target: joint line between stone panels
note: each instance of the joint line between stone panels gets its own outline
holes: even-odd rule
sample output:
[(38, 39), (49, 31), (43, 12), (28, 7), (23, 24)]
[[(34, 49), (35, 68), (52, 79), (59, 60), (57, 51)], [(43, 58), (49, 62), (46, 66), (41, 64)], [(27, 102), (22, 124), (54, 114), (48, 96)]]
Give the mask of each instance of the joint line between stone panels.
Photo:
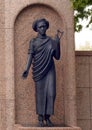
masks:
[[(65, 92), (64, 81), (65, 81), (63, 76), (63, 86), (62, 84), (63, 88), (62, 86), (63, 92), (63, 102), (64, 112), (64, 116), (63, 119), (65, 124)], [(64, 76), (64, 72), (63, 70), (63, 74)]]
[(91, 68), (90, 63), (90, 56), (89, 59), (89, 99), (90, 111), (90, 130), (91, 130), (91, 96), (90, 91), (91, 93), (90, 89), (91, 91), (90, 80), (90, 66)]
[[(64, 119), (64, 123), (65, 125), (65, 96), (64, 98), (65, 95), (63, 91), (63, 99), (64, 101), (63, 102), (64, 112), (63, 121)], [(63, 90), (64, 92), (64, 87)]]
[(79, 120), (89, 120), (90, 122), (90, 119), (76, 119)]
[(15, 29), (13, 28), (3, 28), (6, 29)]
[(79, 88), (90, 88), (88, 87), (76, 87)]
[(1, 29), (6, 29), (4, 28), (0, 28)]
[[(0, 29), (13, 29), (13, 27), (0, 27)], [(4, 25), (5, 25), (5, 24), (4, 23)]]
[(8, 29), (15, 29), (13, 28), (0, 28), (1, 29), (5, 29), (3, 30)]

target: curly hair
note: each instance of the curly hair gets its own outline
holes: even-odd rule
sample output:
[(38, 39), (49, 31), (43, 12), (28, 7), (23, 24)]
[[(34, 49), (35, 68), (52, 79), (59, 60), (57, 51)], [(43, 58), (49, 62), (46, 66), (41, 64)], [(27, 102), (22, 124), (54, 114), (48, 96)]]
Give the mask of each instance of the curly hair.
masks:
[(33, 30), (37, 32), (37, 25), (38, 23), (43, 21), (43, 23), (44, 21), (47, 27), (48, 30), (49, 26), (49, 22), (44, 18), (41, 19), (38, 19), (33, 22), (32, 26)]

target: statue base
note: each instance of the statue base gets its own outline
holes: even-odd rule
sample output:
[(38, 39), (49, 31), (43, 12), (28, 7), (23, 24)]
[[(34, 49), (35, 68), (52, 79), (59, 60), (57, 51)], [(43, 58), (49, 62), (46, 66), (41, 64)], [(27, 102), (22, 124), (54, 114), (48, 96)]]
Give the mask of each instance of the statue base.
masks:
[(14, 130), (81, 130), (81, 128), (72, 126), (70, 127), (24, 127), (21, 125), (15, 125), (14, 128)]

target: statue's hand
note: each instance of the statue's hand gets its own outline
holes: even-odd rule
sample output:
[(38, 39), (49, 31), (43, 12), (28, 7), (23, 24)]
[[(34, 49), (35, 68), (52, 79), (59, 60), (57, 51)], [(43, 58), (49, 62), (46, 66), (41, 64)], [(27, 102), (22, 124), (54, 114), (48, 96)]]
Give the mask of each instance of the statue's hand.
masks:
[(55, 36), (55, 40), (57, 43), (60, 42), (60, 39), (57, 33)]
[(27, 78), (28, 74), (28, 72), (29, 71), (25, 70), (22, 75), (23, 78)]
[(56, 39), (59, 41), (60, 40), (64, 33), (63, 31), (59, 30), (57, 30)]

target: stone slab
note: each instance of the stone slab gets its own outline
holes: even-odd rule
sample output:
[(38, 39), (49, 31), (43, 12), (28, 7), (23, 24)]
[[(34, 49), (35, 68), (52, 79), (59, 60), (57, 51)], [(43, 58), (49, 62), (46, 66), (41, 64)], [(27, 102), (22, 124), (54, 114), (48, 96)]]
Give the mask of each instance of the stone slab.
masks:
[(78, 88), (80, 87), (85, 88), (85, 87), (89, 88), (89, 79), (90, 81), (89, 76), (89, 57), (85, 57), (81, 56), (80, 57), (76, 57), (76, 79), (77, 83), (76, 81), (77, 84), (76, 84)]
[(85, 120), (87, 119), (83, 120), (78, 120), (78, 126), (81, 127), (82, 130), (92, 130), (90, 127), (90, 120)]
[(90, 117), (92, 121), (92, 88), (89, 89), (90, 93), (90, 108), (91, 106), (90, 111)]
[(89, 66), (90, 70), (89, 74), (90, 76), (90, 84), (89, 85), (91, 86), (88, 86), (92, 88), (92, 56), (90, 56), (90, 62)]
[(23, 127), (20, 125), (15, 125), (14, 130), (81, 130), (81, 128), (77, 127), (41, 127), (43, 128), (39, 127)]
[(77, 88), (77, 115), (78, 119), (90, 119), (90, 108), (89, 95), (89, 89), (87, 88), (82, 89), (84, 88)]
[(92, 121), (91, 119), (90, 124), (91, 130), (92, 130)]

